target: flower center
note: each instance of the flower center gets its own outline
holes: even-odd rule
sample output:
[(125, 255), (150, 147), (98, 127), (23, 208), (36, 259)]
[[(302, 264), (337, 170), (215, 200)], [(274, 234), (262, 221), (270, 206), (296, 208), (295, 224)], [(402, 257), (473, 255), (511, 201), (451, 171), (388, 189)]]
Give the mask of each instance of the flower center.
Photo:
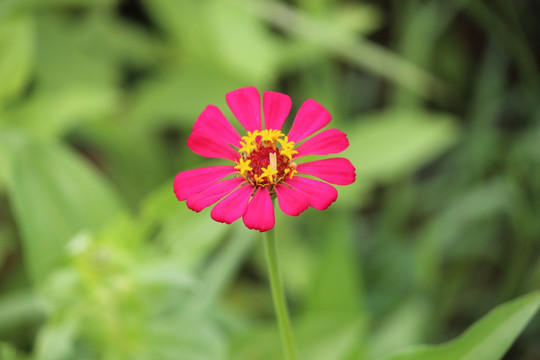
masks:
[(240, 157), (235, 167), (243, 177), (255, 186), (273, 186), (281, 182), (286, 176), (293, 177), (296, 172), (296, 164), (292, 160), (292, 156), (298, 153), (294, 148), (295, 143), (287, 139), (289, 138), (278, 130), (267, 129), (267, 130), (248, 132), (248, 136), (243, 136), (240, 142), (240, 147), (239, 151)]

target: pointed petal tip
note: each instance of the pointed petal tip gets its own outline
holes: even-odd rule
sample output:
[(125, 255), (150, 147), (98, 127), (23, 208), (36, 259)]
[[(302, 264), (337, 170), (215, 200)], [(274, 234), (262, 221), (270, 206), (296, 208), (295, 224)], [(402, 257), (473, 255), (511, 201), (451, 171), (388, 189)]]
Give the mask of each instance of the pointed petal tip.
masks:
[(329, 111), (323, 106), (313, 99), (307, 99), (301, 106), (295, 118), (288, 136), (291, 141), (298, 142), (308, 137), (323, 128), (330, 123), (332, 117)]
[(226, 101), (233, 114), (247, 131), (262, 130), (261, 113), (261, 99), (257, 88), (252, 86), (238, 89), (230, 92), (226, 94)]
[(337, 129), (326, 129), (311, 137), (297, 147), (298, 153), (295, 158), (299, 158), (308, 155), (327, 155), (340, 153), (349, 147), (349, 141), (345, 133)]
[(197, 118), (192, 128), (193, 131), (202, 132), (221, 139), (231, 145), (237, 147), (241, 138), (239, 134), (229, 122), (218, 107), (214, 105), (208, 105)]
[(348, 185), (354, 182), (356, 178), (356, 172), (354, 167), (348, 159), (344, 158), (327, 158), (329, 159), (318, 160), (302, 163), (297, 166), (298, 173), (314, 176), (319, 178), (327, 182), (337, 185)]
[(276, 92), (269, 91), (265, 91), (263, 95), (263, 108), (265, 129), (281, 130), (282, 126), (290, 112), (292, 105), (292, 100), (288, 95)]

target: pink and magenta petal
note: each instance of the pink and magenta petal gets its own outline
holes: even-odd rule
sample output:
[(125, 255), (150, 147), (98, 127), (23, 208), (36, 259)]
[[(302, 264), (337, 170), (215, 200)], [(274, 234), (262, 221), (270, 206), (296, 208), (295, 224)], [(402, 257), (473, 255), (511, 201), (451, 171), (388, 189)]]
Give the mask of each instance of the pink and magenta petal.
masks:
[(297, 169), (298, 173), (300, 173), (314, 176), (333, 184), (342, 185), (348, 185), (354, 182), (356, 178), (355, 169), (349, 160), (344, 158), (332, 158), (328, 159), (320, 160), (298, 164)]
[(300, 141), (328, 125), (331, 120), (331, 114), (321, 105), (314, 100), (308, 99), (301, 106), (296, 116), (291, 129), (288, 135), (289, 140), (295, 142), (295, 143)]
[(211, 212), (211, 217), (216, 221), (231, 224), (244, 214), (248, 205), (251, 196), (253, 191), (253, 186), (249, 184), (242, 186), (233, 192), (215, 205)]
[(339, 130), (335, 129), (327, 129), (310, 138), (303, 143), (296, 149), (298, 152), (296, 158), (308, 155), (326, 155), (339, 153), (345, 150), (349, 145), (347, 135)]
[(214, 137), (220, 138), (229, 144), (238, 147), (241, 138), (238, 132), (232, 126), (222, 113), (219, 108), (213, 105), (208, 105), (197, 119), (193, 127), (194, 131), (206, 133)]
[(332, 186), (326, 183), (317, 180), (296, 176), (291, 179), (286, 180), (286, 184), (303, 192), (309, 198), (309, 206), (320, 210), (324, 210), (330, 206), (337, 198), (338, 194), (336, 189)]
[(241, 184), (246, 181), (244, 178), (231, 178), (216, 183), (207, 188), (200, 192), (189, 197), (186, 203), (187, 207), (194, 211), (199, 212), (205, 208), (213, 204), (222, 198), (226, 195), (230, 193)]
[(279, 185), (275, 186), (275, 189), (280, 209), (286, 214), (292, 216), (297, 216), (309, 207), (309, 200), (306, 195), (296, 188), (292, 188), (285, 185)]
[(265, 129), (281, 130), (282, 126), (288, 115), (291, 109), (292, 102), (289, 96), (281, 93), (266, 91), (263, 95), (263, 111), (264, 115)]
[(246, 87), (227, 93), (226, 96), (226, 102), (235, 116), (246, 130), (247, 131), (261, 130), (261, 111), (260, 96), (258, 90), (254, 87)]
[(221, 179), (235, 172), (236, 171), (233, 166), (226, 166), (213, 166), (194, 169), (181, 172), (175, 177), (173, 186), (175, 194), (180, 202), (181, 201), (185, 200), (192, 195), (197, 193), (217, 182)]
[(266, 187), (259, 188), (251, 200), (243, 217), (243, 222), (249, 229), (258, 230), (262, 232), (267, 231), (273, 228), (275, 224), (274, 210), (271, 198), (268, 190)]
[(240, 155), (228, 144), (223, 139), (213, 136), (209, 131), (194, 130), (188, 139), (187, 144), (188, 146), (193, 152), (205, 157), (212, 158), (221, 158), (233, 161), (237, 160)]

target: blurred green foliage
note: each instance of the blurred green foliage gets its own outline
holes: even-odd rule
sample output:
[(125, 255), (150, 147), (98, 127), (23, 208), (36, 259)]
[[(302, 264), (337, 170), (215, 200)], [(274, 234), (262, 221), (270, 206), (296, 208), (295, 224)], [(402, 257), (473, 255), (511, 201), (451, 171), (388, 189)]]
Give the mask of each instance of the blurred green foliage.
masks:
[(502, 359), (537, 359), (540, 355), (540, 325), (532, 320), (540, 303), (540, 222), (540, 84), (534, 40), (540, 36), (533, 1), (389, 0), (385, 1), (275, 0), (0, 0), (0, 360), (121, 359), (281, 359), (281, 352), (258, 234), (237, 225), (229, 226), (212, 222), (207, 211), (196, 215), (174, 199), (171, 182), (176, 172), (211, 163), (191, 153), (184, 144), (194, 120), (207, 104), (216, 104), (233, 120), (224, 100), (226, 92), (245, 86), (288, 93), (293, 98), (293, 113), (306, 98), (314, 98), (332, 111), (333, 125), (348, 133), (351, 145), (345, 154), (356, 166), (358, 178), (354, 185), (339, 189), (340, 199), (324, 213), (311, 209), (298, 218), (276, 216), (283, 273), (302, 359)]

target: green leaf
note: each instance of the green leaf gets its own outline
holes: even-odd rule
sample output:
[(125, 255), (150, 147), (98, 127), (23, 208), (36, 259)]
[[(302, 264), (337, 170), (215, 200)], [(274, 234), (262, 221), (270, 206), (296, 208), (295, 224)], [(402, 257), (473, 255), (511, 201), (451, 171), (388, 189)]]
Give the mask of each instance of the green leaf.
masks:
[[(130, 114), (133, 119), (133, 126), (139, 127), (144, 131), (153, 131), (157, 126), (162, 126), (164, 121), (170, 123), (171, 119), (178, 119), (185, 120), (186, 126), (190, 128), (195, 120), (208, 104), (214, 104), (226, 111), (225, 94), (229, 91), (242, 86), (242, 82), (220, 71), (214, 67), (209, 67), (199, 64), (193, 64), (180, 69), (168, 68), (164, 70), (158, 75), (140, 85), (136, 95), (133, 109)], [(178, 106), (180, 101), (183, 106)]]
[(34, 96), (22, 106), (15, 109), (14, 111), (6, 113), (6, 117), (10, 123), (17, 125), (40, 137), (59, 137), (72, 127), (86, 120), (93, 120), (98, 119), (109, 113), (112, 109), (115, 103), (116, 95), (112, 88), (108, 87), (78, 87), (74, 86), (62, 90), (52, 91), (42, 91)]
[(458, 139), (458, 132), (452, 116), (447, 114), (433, 113), (417, 110), (394, 109), (360, 117), (358, 126), (349, 132), (350, 146), (348, 153), (356, 168), (359, 179), (390, 180), (416, 170), (422, 165), (439, 155), (443, 151), (448, 149)]
[(383, 320), (378, 322), (377, 329), (373, 332), (368, 341), (369, 346), (368, 359), (375, 359), (395, 353), (399, 350), (412, 345), (418, 344), (421, 340), (425, 329), (430, 320), (431, 313), (426, 311), (427, 305), (424, 299), (414, 296), (409, 298), (403, 298), (400, 306), (385, 316)]
[[(363, 330), (363, 321), (354, 318), (332, 317), (319, 316), (307, 318), (296, 321), (293, 318), (293, 326), (298, 348), (299, 358), (314, 360), (337, 360), (350, 359), (352, 354), (359, 345), (359, 339)], [(279, 336), (275, 322), (270, 322), (267, 327), (251, 328), (233, 347), (230, 359), (258, 359), (271, 360), (284, 359)]]
[(312, 216), (321, 215), (318, 223), (322, 223), (326, 220), (325, 226), (320, 226), (323, 248), (317, 260), (317, 268), (313, 276), (311, 293), (307, 297), (307, 312), (313, 316), (320, 314), (326, 314), (357, 315), (363, 307), (363, 300), (361, 295), (360, 282), (358, 274), (360, 269), (355, 258), (350, 233), (350, 219), (342, 213), (328, 213), (324, 214), (313, 214)]
[(540, 305), (540, 292), (536, 291), (504, 304), (497, 307), (476, 323), (457, 339), (438, 346), (424, 346), (406, 350), (400, 353), (386, 358), (386, 360), (447, 360), (492, 360), (501, 359), (517, 337), (536, 313)]
[(357, 178), (354, 184), (339, 188), (340, 197), (335, 206), (344, 207), (356, 207), (372, 187), (374, 183), (382, 181), (387, 182), (412, 173), (450, 148), (460, 138), (454, 117), (448, 114), (427, 112), (417, 109), (394, 109), (365, 115), (357, 119), (358, 124), (346, 132), (349, 138), (350, 146), (345, 152), (339, 155), (350, 159), (356, 168)]
[(0, 107), (5, 100), (17, 94), (26, 84), (29, 77), (32, 64), (32, 58), (34, 50), (33, 37), (33, 24), (30, 17), (22, 16), (10, 18), (10, 19), (0, 23)]
[(325, 21), (297, 10), (283, 3), (270, 0), (256, 0), (258, 1), (240, 2), (246, 10), (255, 14), (264, 20), (281, 29), (287, 34), (312, 43), (347, 60), (351, 64), (360, 66), (366, 70), (405, 87), (424, 97), (431, 98), (436, 96), (441, 90), (446, 91), (440, 81), (424, 70), (407, 60), (375, 43), (357, 36), (355, 32), (336, 25), (335, 21)]
[(67, 241), (82, 230), (97, 230), (122, 208), (116, 195), (98, 174), (80, 158), (61, 145), (40, 143), (27, 138), (16, 150), (13, 163), (13, 175), (9, 185), (9, 194), (16, 221), (22, 235), (25, 263), (32, 280), (39, 282), (57, 265), (63, 254), (63, 248)]
[(19, 360), (23, 359), (13, 347), (6, 343), (0, 342), (0, 359), (5, 360)]
[(68, 319), (65, 321), (48, 324), (41, 329), (36, 340), (36, 358), (39, 360), (54, 360), (67, 359), (70, 354), (72, 353), (75, 341), (74, 337), (77, 326), (77, 321), (74, 319)]
[(30, 291), (23, 290), (16, 292), (11, 292), (0, 297), (0, 331), (5, 331), (16, 327), (28, 322), (35, 321), (44, 315), (45, 309), (43, 300)]
[(273, 80), (276, 73), (276, 66), (281, 55), (277, 43), (272, 40), (265, 24), (252, 14), (239, 10), (236, 6), (232, 6), (224, 2), (216, 2), (208, 8), (208, 26), (212, 32), (214, 47), (223, 65), (238, 77), (248, 83), (261, 83), (266, 84)]

